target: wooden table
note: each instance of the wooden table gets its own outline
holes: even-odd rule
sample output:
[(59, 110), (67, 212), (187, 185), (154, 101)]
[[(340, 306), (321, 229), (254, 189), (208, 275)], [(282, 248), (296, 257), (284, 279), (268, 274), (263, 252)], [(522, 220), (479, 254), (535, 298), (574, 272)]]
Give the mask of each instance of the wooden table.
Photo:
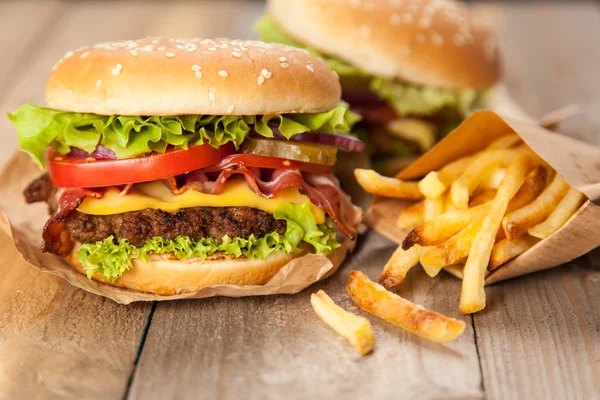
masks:
[[(37, 271), (23, 262), (6, 235), (0, 235), (0, 398), (243, 398), (391, 398), (592, 399), (600, 396), (600, 250), (558, 268), (489, 287), (487, 310), (467, 318), (467, 330), (457, 341), (447, 345), (432, 344), (389, 324), (373, 320), (377, 338), (376, 352), (363, 359), (314, 316), (309, 304), (309, 294), (321, 288), (347, 309), (359, 312), (343, 290), (350, 269), (361, 269), (374, 278), (395, 247), (374, 232), (362, 237), (358, 252), (331, 278), (295, 296), (146, 303), (124, 306), (71, 287), (60, 279)], [(171, 36), (219, 36), (244, 37), (252, 35), (249, 24), (261, 13), (261, 3), (236, 1), (126, 2), (66, 1), (0, 2), (0, 110), (6, 112), (25, 102), (43, 103), (43, 86), (51, 67), (67, 50), (100, 41), (156, 35)], [(600, 145), (600, 10), (595, 3), (557, 4), (507, 4), (501, 6), (507, 82), (511, 95), (534, 117), (567, 104), (578, 103), (583, 113), (561, 124), (563, 132)], [(399, 293), (427, 307), (456, 317), (460, 282), (445, 273), (433, 280), (415, 270)], [(2, 165), (6, 164), (16, 145), (15, 131), (5, 118), (0, 118)]]

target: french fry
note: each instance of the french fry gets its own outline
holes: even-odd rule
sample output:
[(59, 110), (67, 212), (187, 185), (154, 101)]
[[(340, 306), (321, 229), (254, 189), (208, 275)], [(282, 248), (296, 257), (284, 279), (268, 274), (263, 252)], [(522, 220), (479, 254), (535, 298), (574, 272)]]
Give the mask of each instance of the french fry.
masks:
[(441, 257), (438, 246), (434, 246), (430, 247), (422, 247), (421, 250), (419, 262), (420, 262), (424, 270), (429, 277), (433, 277), (437, 276), (443, 267)]
[(477, 234), (483, 223), (483, 219), (474, 221), (465, 228), (442, 244), (437, 247), (440, 249), (440, 257), (442, 266), (454, 265), (464, 258), (467, 257)]
[(484, 179), (481, 183), (479, 187), (485, 189), (497, 190), (501, 182), (504, 177), (506, 172), (506, 168), (499, 168), (491, 174)]
[(364, 169), (355, 169), (354, 174), (360, 186), (368, 193), (385, 197), (399, 198), (413, 200), (418, 200), (424, 197), (423, 196), (420, 191), (417, 182), (407, 182), (394, 178), (383, 176), (372, 170)]
[(505, 216), (502, 222), (503, 229), (507, 238), (513, 240), (525, 234), (529, 228), (534, 226), (547, 219), (552, 212), (558, 205), (561, 200), (566, 194), (570, 187), (563, 178), (556, 174), (551, 184), (543, 190), (543, 192), (531, 203)]
[(480, 205), (489, 201), (493, 200), (495, 196), (497, 191), (495, 190), (485, 190), (473, 196), (473, 197), (469, 204), (469, 207), (474, 207)]
[(409, 230), (422, 223), (424, 221), (425, 201), (420, 201), (408, 207), (402, 211), (398, 217), (397, 222), (397, 226), (402, 229), (405, 229)]
[[(441, 196), (435, 199), (425, 199), (425, 221), (432, 220), (439, 216), (443, 214), (444, 210), (445, 203), (444, 198)], [(422, 260), (421, 264), (426, 273), (431, 277), (434, 277), (440, 271), (434, 266), (429, 265), (423, 257), (424, 253), (430, 248), (426, 247), (421, 247), (420, 260)]]
[(484, 282), (491, 253), (495, 241), (496, 233), (500, 226), (510, 200), (518, 191), (526, 179), (526, 174), (532, 163), (531, 157), (526, 154), (521, 154), (508, 166), (506, 174), (498, 190), (489, 214), (485, 217), (472, 245), (464, 268), (462, 290), (459, 309), (464, 315), (476, 312), (485, 307), (485, 299)]
[(526, 235), (524, 235), (514, 240), (504, 239), (495, 244), (492, 250), (488, 267), (488, 271), (492, 271), (521, 254), (539, 242), (539, 239)]
[(522, 142), (522, 139), (516, 134), (508, 134), (497, 139), (488, 146), (487, 149), (503, 149), (513, 147), (518, 144)]
[(527, 230), (530, 235), (540, 239), (543, 239), (551, 235), (563, 226), (566, 222), (579, 208), (585, 199), (585, 195), (572, 187), (545, 221)]
[(455, 179), (456, 179), (462, 174), (466, 167), (470, 164), (473, 159), (473, 156), (467, 156), (454, 161), (441, 168), (438, 172), (438, 177), (443, 184), (447, 187), (449, 187)]
[(423, 196), (429, 199), (435, 199), (442, 195), (445, 192), (446, 188), (439, 178), (437, 172), (431, 170), (424, 178), (419, 181), (418, 186)]
[(396, 249), (384, 267), (378, 279), (378, 283), (389, 289), (395, 288), (401, 284), (405, 278), (408, 271), (416, 265), (419, 261), (421, 250), (420, 246), (417, 245), (407, 250), (403, 250), (401, 246)]
[(335, 331), (349, 341), (356, 349), (363, 356), (369, 353), (373, 348), (375, 344), (375, 336), (371, 325), (367, 319), (351, 313), (338, 306), (322, 289), (311, 295), (311, 304), (316, 314), (329, 326)]
[(516, 151), (507, 149), (493, 149), (478, 154), (459, 177), (453, 182), (450, 189), (450, 193), (452, 197), (452, 201), (457, 209), (464, 209), (468, 208), (469, 198), (475, 189), (486, 176), (491, 175), (495, 171), (511, 162), (518, 153)]
[(450, 211), (443, 214), (436, 218), (425, 222), (411, 230), (402, 243), (402, 248), (406, 250), (417, 244), (423, 246), (434, 246), (442, 243), (474, 221), (483, 218), (491, 209), (493, 203), (489, 202), (469, 209)]
[(456, 339), (464, 330), (465, 326), (464, 322), (426, 309), (388, 291), (380, 285), (369, 280), (366, 275), (358, 271), (351, 271), (346, 289), (356, 304), (364, 310), (376, 316), (401, 327), (413, 333), (433, 341), (446, 342)]

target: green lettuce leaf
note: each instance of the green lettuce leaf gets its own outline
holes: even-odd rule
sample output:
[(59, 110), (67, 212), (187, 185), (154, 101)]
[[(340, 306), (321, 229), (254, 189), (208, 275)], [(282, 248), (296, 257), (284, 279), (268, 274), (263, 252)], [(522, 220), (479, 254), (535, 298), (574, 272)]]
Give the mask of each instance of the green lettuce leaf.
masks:
[(474, 89), (449, 89), (430, 86), (419, 87), (400, 82), (378, 77), (375, 77), (371, 80), (370, 89), (380, 97), (388, 102), (396, 111), (401, 116), (427, 116), (435, 114), (442, 110), (450, 109), (455, 110), (463, 117), (469, 114), (471, 107), (479, 95)]
[(270, 16), (264, 15), (255, 23), (255, 28), (262, 40), (269, 42), (275, 42), (305, 49), (321, 58), (334, 70), (339, 74), (345, 86), (351, 76), (358, 79), (368, 77), (370, 81), (368, 88), (387, 102), (397, 111), (400, 116), (431, 116), (443, 111), (452, 116), (459, 116), (463, 118), (472, 112), (477, 101), (480, 96), (474, 89), (449, 89), (430, 86), (418, 86), (396, 80), (371, 75), (344, 61), (321, 53), (297, 41), (285, 33)]
[(159, 237), (149, 239), (142, 247), (135, 247), (125, 239), (116, 239), (112, 236), (98, 242), (82, 244), (78, 253), (78, 257), (82, 263), (89, 279), (97, 273), (108, 281), (113, 282), (121, 276), (124, 272), (132, 267), (132, 259), (147, 262), (149, 254), (163, 254), (172, 253), (179, 259), (195, 257), (206, 257), (218, 252), (233, 255), (237, 258), (245, 256), (251, 259), (264, 259), (274, 252), (280, 250), (287, 254), (300, 251), (300, 245), (304, 243), (312, 246), (317, 254), (329, 254), (341, 245), (336, 241), (336, 234), (331, 220), (327, 220), (325, 224), (317, 224), (313, 215), (310, 210), (310, 204), (306, 202), (301, 205), (292, 203), (283, 205), (277, 208), (274, 213), (274, 218), (286, 221), (286, 232), (281, 236), (277, 231), (258, 238), (252, 235), (248, 238), (231, 238), (227, 236), (218, 241), (212, 238), (207, 238), (196, 240), (183, 236), (170, 240)]
[(146, 154), (152, 152), (164, 152), (169, 144), (178, 149), (185, 149), (198, 143), (204, 141), (217, 148), (229, 142), (239, 147), (252, 127), (262, 136), (273, 137), (273, 132), (267, 123), (272, 120), (277, 120), (280, 124), (279, 129), (286, 138), (301, 132), (311, 132), (348, 133), (360, 117), (342, 105), (326, 113), (253, 116), (223, 116), (201, 115), (175, 116), (104, 116), (69, 112), (41, 107), (28, 103), (7, 115), (17, 128), (20, 150), (29, 154), (40, 167), (44, 166), (44, 150), (51, 145), (61, 154), (69, 153), (71, 146), (80, 148), (88, 152), (93, 152), (97, 145), (101, 144), (113, 151), (119, 159)]

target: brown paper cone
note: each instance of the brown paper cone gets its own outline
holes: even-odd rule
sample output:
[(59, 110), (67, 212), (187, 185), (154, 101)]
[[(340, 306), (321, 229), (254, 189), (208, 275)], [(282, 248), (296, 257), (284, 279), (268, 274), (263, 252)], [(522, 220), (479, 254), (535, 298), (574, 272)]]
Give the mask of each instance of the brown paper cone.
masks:
[(29, 182), (40, 174), (40, 171), (24, 153), (17, 153), (13, 157), (0, 177), (0, 227), (11, 236), (17, 249), (25, 260), (38, 269), (61, 277), (73, 285), (92, 293), (107, 297), (119, 303), (126, 304), (136, 301), (155, 301), (220, 296), (241, 297), (245, 296), (296, 293), (316, 282), (333, 274), (341, 264), (348, 252), (352, 251), (356, 241), (345, 240), (340, 248), (328, 257), (323, 255), (309, 254), (292, 260), (270, 279), (266, 284), (249, 286), (225, 285), (206, 287), (197, 292), (170, 296), (163, 296), (139, 292), (107, 285), (88, 279), (71, 267), (60, 257), (47, 253), (42, 253), (40, 248), (42, 227), (49, 217), (45, 204), (25, 205), (21, 192)]
[[(502, 116), (494, 111), (484, 110), (475, 113), (427, 153), (397, 175), (404, 180), (421, 178), (431, 171), (439, 169), (451, 161), (483, 149), (494, 140), (508, 133), (515, 132), (541, 157), (545, 160), (573, 187), (584, 193), (589, 199), (562, 228), (518, 257), (489, 274), (485, 282), (489, 284), (564, 264), (590, 251), (600, 245), (600, 208), (595, 203), (600, 197), (600, 148), (544, 129), (535, 124), (512, 117)], [(412, 202), (407, 201), (375, 197), (366, 214), (366, 223), (387, 238), (400, 244), (407, 232), (396, 227), (396, 216)], [(447, 271), (458, 277), (462, 277), (462, 270), (450, 267)]]

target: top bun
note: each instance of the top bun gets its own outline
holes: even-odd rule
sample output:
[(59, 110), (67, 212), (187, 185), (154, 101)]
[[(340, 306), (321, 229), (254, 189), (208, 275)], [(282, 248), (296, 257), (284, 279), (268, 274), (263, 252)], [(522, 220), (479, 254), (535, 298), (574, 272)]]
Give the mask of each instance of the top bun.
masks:
[(193, 114), (216, 115), (256, 115), (290, 113), (315, 113), (328, 111), (336, 107), (340, 99), (341, 90), (338, 78), (323, 61), (304, 50), (277, 44), (267, 44), (256, 41), (146, 38), (138, 40), (103, 43), (69, 52), (55, 66), (46, 87), (46, 100), (50, 107), (69, 111), (107, 115), (180, 115)]
[(490, 87), (499, 79), (500, 65), (496, 41), (489, 28), (463, 4), (447, 0), (296, 0), (269, 0), (268, 12), (281, 29), (299, 41), (322, 52), (347, 61), (371, 74), (408, 81), (419, 84), (451, 88), (474, 88), (480, 90)]

